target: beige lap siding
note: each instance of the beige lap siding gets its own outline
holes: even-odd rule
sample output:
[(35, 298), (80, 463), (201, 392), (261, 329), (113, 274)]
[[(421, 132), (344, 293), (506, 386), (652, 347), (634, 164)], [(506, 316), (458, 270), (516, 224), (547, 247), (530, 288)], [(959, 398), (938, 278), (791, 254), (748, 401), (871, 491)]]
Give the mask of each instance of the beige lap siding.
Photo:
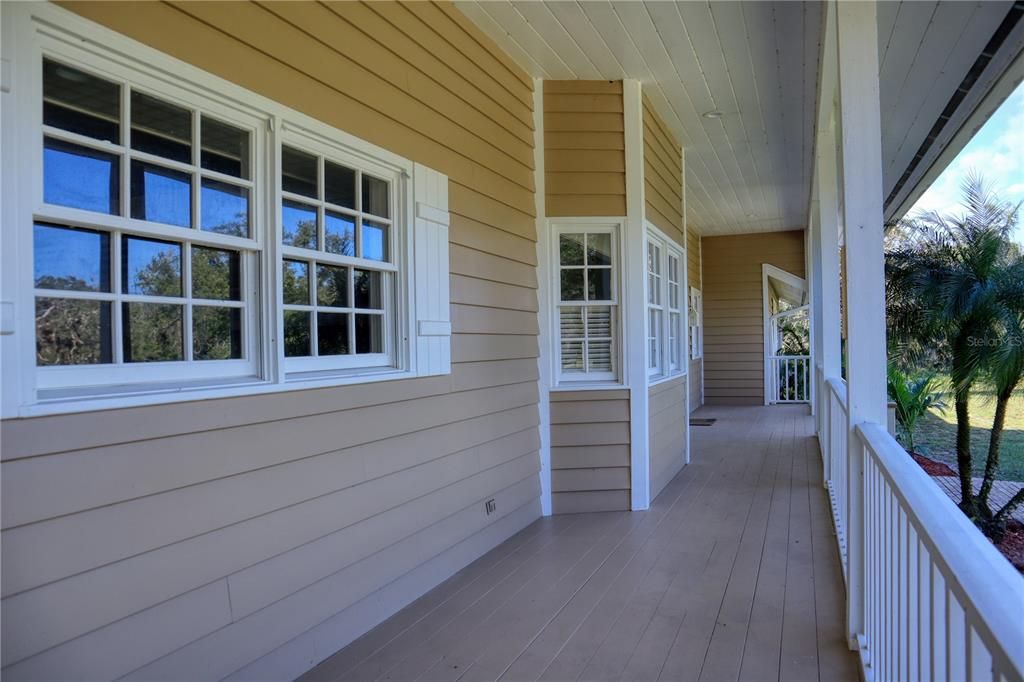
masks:
[(645, 218), (681, 246), (685, 246), (684, 223), (682, 212), (683, 171), (681, 146), (655, 110), (645, 95), (642, 114), (644, 154)]
[(546, 215), (550, 217), (585, 216), (622, 216), (626, 213), (623, 102), (621, 81), (543, 81)]
[[(687, 234), (688, 286), (700, 290), (702, 286), (701, 257), (701, 237), (690, 227)], [(689, 359), (689, 408), (691, 412), (699, 407), (702, 403), (703, 358)], [(689, 287), (686, 293), (688, 303), (689, 299)]]
[(683, 376), (650, 386), (648, 399), (649, 419), (648, 433), (650, 460), (650, 482), (651, 497), (653, 501), (685, 464), (686, 431), (687, 425), (687, 378)]
[[(453, 370), (449, 376), (3, 422), (3, 673), (12, 679), (120, 677), (199, 679), (264, 675), (284, 679), (298, 675), (538, 517), (537, 341), (531, 80), (454, 8), (433, 4), (72, 3), (69, 9), (158, 49), (449, 176)], [(483, 503), (494, 497), (498, 513), (486, 516)]]
[(763, 405), (764, 335), (762, 296), (762, 264), (768, 263), (800, 277), (804, 277), (804, 236), (802, 231), (787, 231), (702, 238), (705, 339), (704, 357), (705, 403), (711, 405)]
[(551, 431), (552, 509), (555, 514), (599, 511), (628, 510), (630, 506), (630, 414), (629, 391), (625, 389), (592, 391), (563, 391), (550, 393)]

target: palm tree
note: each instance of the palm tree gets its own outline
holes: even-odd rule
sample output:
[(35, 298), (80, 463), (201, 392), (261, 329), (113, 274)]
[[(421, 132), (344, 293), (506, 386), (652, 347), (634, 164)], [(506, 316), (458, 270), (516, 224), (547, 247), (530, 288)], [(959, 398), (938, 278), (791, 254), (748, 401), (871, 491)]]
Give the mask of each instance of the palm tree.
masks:
[(904, 372), (894, 363), (890, 362), (887, 371), (887, 384), (889, 397), (896, 404), (896, 419), (907, 437), (907, 451), (915, 452), (914, 431), (919, 420), (932, 407), (944, 408), (942, 392), (937, 389), (939, 381), (934, 372), (930, 372), (911, 376)]
[[(1003, 509), (993, 512), (988, 498), (998, 465), (999, 449), (1007, 401), (1020, 382), (1021, 347), (1013, 341), (1019, 337), (1024, 299), (1021, 280), (1024, 269), (1020, 251), (1008, 238), (1017, 223), (1019, 206), (1001, 202), (978, 175), (970, 175), (962, 183), (964, 214), (959, 216), (928, 212), (904, 222), (904, 237), (887, 255), (887, 308), (889, 327), (904, 354), (912, 356), (934, 348), (949, 371), (957, 421), (956, 448), (961, 494), (961, 508), (990, 538), (999, 539), (1005, 531), (1005, 522), (1013, 508), (1024, 502), (1024, 496), (1017, 495)], [(998, 400), (1004, 399), (1000, 413), (999, 402), (985, 467), (987, 484), (975, 495), (971, 481), (972, 463), (969, 398), (972, 389), (981, 379), (995, 382)]]

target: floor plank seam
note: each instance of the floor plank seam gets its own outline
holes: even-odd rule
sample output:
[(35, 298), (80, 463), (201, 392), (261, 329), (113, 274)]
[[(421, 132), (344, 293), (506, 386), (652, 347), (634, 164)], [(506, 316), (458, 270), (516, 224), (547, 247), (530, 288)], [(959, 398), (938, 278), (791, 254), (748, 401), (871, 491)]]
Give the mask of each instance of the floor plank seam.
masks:
[(748, 680), (783, 679), (854, 680), (856, 665), (842, 638), (842, 580), (827, 488), (818, 489), (823, 468), (807, 406), (701, 408), (701, 413), (717, 418), (715, 426), (694, 432), (692, 459), (666, 485), (647, 511), (581, 514), (542, 518), (507, 539), (323, 662), (305, 680), (421, 679), (458, 681), (597, 680)]

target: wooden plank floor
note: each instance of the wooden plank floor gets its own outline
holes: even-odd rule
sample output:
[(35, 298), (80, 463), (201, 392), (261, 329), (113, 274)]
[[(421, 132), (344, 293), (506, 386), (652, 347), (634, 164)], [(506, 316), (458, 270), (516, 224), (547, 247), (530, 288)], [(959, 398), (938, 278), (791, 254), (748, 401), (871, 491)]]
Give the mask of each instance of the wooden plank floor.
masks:
[(693, 428), (692, 461), (660, 494), (648, 511), (567, 515), (541, 519), (309, 672), (303, 680), (670, 680), (856, 680), (855, 658), (842, 641), (843, 585), (810, 417), (805, 406), (702, 408), (696, 416), (718, 418), (713, 426)]

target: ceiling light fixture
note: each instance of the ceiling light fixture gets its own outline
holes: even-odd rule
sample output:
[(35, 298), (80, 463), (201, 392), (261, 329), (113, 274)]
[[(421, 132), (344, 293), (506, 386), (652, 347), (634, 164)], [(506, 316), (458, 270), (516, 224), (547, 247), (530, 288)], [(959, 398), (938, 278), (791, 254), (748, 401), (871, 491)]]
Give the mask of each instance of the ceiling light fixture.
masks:
[(716, 110), (712, 110), (702, 114), (703, 117), (709, 119), (719, 119), (723, 117), (723, 112)]

